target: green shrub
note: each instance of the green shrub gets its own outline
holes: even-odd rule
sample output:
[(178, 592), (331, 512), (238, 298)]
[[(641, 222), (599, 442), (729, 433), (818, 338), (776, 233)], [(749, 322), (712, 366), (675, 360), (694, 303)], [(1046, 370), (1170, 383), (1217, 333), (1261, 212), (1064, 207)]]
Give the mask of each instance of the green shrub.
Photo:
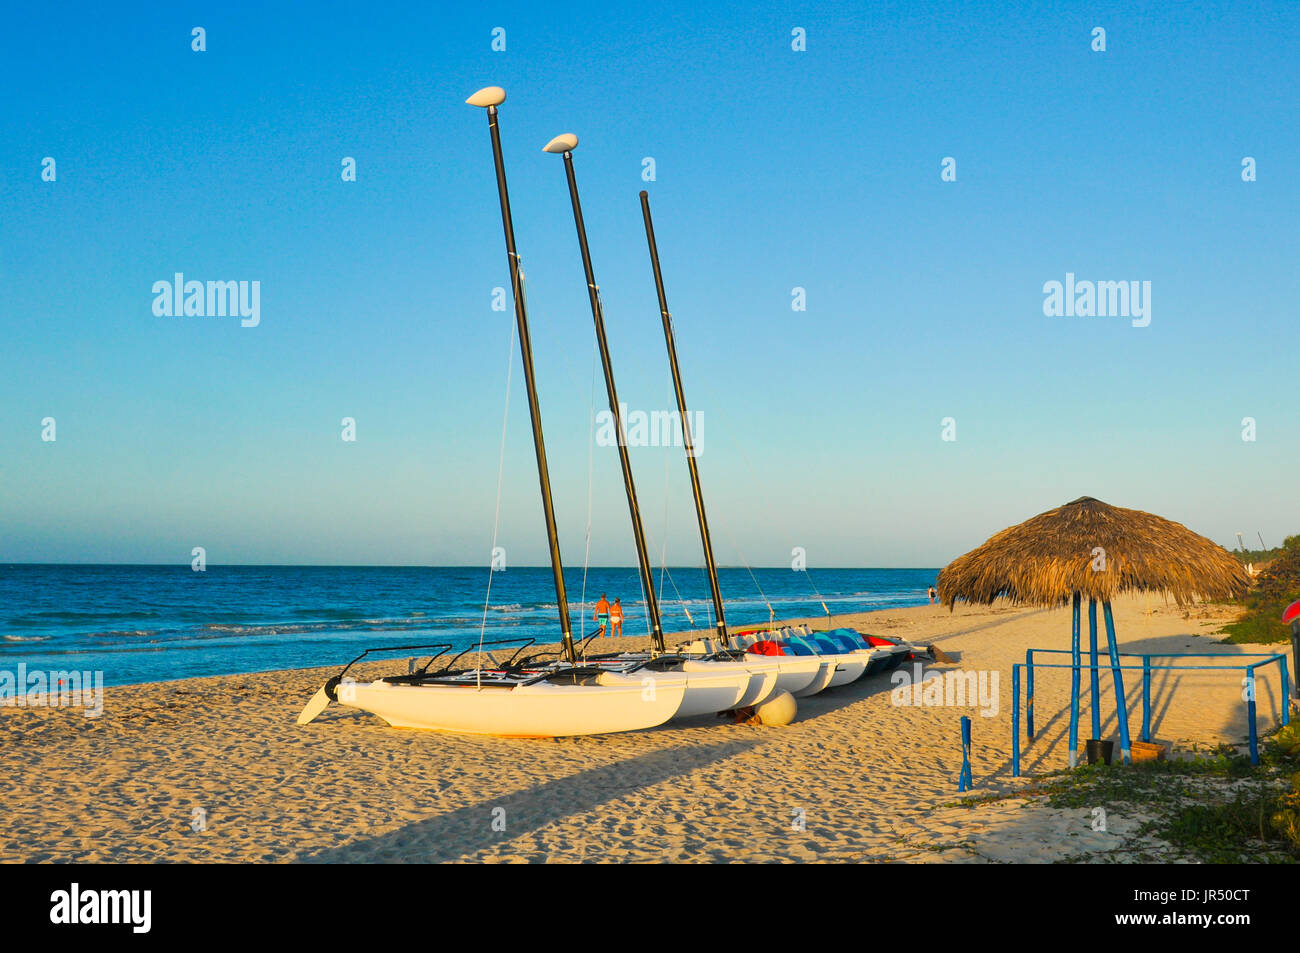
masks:
[(1277, 802), (1275, 811), (1270, 818), (1274, 830), (1289, 844), (1292, 851), (1300, 853), (1300, 771), (1290, 778), (1290, 791), (1280, 796)]

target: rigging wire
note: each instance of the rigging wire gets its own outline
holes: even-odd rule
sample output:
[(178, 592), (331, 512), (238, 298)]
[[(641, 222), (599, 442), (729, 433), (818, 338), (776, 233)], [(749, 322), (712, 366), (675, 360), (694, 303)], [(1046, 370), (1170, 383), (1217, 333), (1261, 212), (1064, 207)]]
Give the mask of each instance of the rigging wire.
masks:
[(725, 521), (720, 522), (738, 556), (749, 575), (769, 611), (769, 624), (774, 625), (775, 614), (774, 609), (746, 560), (737, 542), (731, 533)]
[[(727, 435), (729, 443), (739, 454), (753, 485), (757, 490), (764, 508), (769, 515), (777, 511), (768, 505), (768, 501), (762, 489), (763, 484), (758, 478), (755, 470), (743, 448), (725, 424), (720, 428)], [(827, 616), (828, 629), (833, 621), (833, 616), (825, 600), (805, 565), (802, 571)], [(770, 617), (774, 619), (774, 611), (750, 570), (749, 573), (764, 600), (768, 605)], [(725, 522), (721, 521), (721, 525), (733, 543), (743, 563), (744, 559), (739, 547), (730, 533)], [(783, 523), (780, 527), (783, 531), (788, 531), (789, 527)], [(674, 321), (673, 326), (674, 334), (677, 335), (677, 327)], [(715, 426), (714, 433), (719, 432)], [(787, 532), (787, 537), (792, 536)], [(745, 568), (749, 570), (747, 563)]]
[[(685, 599), (677, 586), (673, 577), (666, 564), (666, 544), (666, 540), (661, 550), (660, 601), (662, 606), (662, 586), (665, 576), (673, 588), (679, 605), (686, 617), (689, 624), (694, 627), (695, 623)], [(647, 531), (648, 545), (653, 546), (653, 539)]]
[[(642, 604), (647, 634), (653, 634), (649, 612), (650, 593), (647, 592), (638, 567), (637, 577), (638, 581), (638, 587), (642, 593)], [(616, 430), (616, 439), (621, 449), (626, 446), (626, 440), (625, 423), (622, 416), (621, 408), (612, 408)], [(599, 312), (603, 318), (604, 312), (603, 298), (599, 286), (591, 286), (595, 292)], [(594, 361), (593, 364), (593, 392), (592, 403), (594, 408)]]
[[(477, 668), (477, 689), (482, 690), (481, 676), (482, 672), (481, 659), (492, 583), (495, 566), (495, 556), (497, 549), (507, 430), (510, 404), (510, 396), (513, 371), (513, 357), (515, 337), (515, 328), (510, 326), (504, 414), (500, 446), (492, 543), (492, 553), (480, 631), (479, 649), (479, 664)], [(521, 262), (516, 254), (516, 261), (518, 268), (518, 286), (522, 294), (524, 280)]]
[[(664, 453), (665, 467), (664, 513), (664, 529), (663, 544), (661, 551), (659, 601), (662, 608), (663, 602), (663, 584), (665, 577), (671, 584), (676, 595), (679, 606), (685, 615), (690, 628), (695, 628), (695, 623), (686, 602), (667, 567), (666, 554), (669, 526), (669, 519), (670, 479), (672, 452)], [(666, 381), (665, 407), (672, 398), (671, 388)]]
[[(728, 439), (739, 454), (754, 485), (757, 489), (765, 510), (770, 514), (774, 511), (768, 504), (753, 467), (743, 449), (728, 431)], [(827, 625), (829, 629), (833, 621), (833, 615), (826, 602), (824, 597), (814, 582), (812, 576), (805, 565), (802, 571), (827, 616)], [(783, 524), (780, 528), (784, 531), (788, 531), (789, 527)], [(792, 538), (792, 534), (787, 533), (787, 537)]]
[(588, 480), (586, 536), (580, 609), (580, 643), (583, 647), (583, 658), (586, 658), (585, 624), (586, 604), (585, 597), (588, 571), (592, 521), (594, 442), (595, 369), (596, 345), (593, 339), (591, 378), (591, 391), (589, 399)]

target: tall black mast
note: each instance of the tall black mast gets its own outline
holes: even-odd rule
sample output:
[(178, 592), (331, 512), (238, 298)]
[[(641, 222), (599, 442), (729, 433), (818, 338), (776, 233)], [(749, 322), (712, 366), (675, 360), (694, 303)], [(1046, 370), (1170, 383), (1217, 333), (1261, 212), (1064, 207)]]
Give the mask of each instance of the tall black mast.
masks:
[(512, 291), (526, 385), (550, 555), (562, 632), (564, 650), (570, 662), (576, 662), (576, 654), (572, 638), (570, 618), (551, 492), (534, 371), (530, 337), (522, 285), (523, 281), (516, 249), (497, 118), (497, 105), (505, 100), (504, 90), (491, 87), (477, 93), (468, 101), (471, 105), (487, 105), (487, 111), (505, 239), (512, 284)]
[(599, 290), (595, 281), (572, 159), (572, 150), (577, 144), (577, 138), (567, 134), (554, 140), (545, 149), (549, 152), (562, 151), (575, 222), (602, 365), (609, 404), (617, 429), (617, 442), (622, 473), (637, 550), (638, 566), (650, 619), (652, 637), (657, 650), (664, 651), (666, 647), (662, 630), (660, 613), (630, 462), (620, 404), (618, 400), (606, 336)]
[(718, 635), (724, 646), (729, 645), (723, 602), (720, 590), (703, 497), (700, 485), (695, 451), (675, 347), (671, 315), (668, 309), (647, 193), (643, 189), (640, 196), (645, 228), (676, 397), (681, 423), (704, 556), (713, 600)]

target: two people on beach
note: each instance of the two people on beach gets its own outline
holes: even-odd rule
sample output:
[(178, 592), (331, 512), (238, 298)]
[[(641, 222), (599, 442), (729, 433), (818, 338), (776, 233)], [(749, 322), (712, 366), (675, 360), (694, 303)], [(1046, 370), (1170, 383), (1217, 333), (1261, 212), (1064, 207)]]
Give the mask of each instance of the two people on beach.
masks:
[(614, 637), (623, 636), (623, 612), (620, 599), (616, 598), (612, 606), (607, 600), (606, 594), (602, 594), (595, 606), (594, 620), (598, 623), (603, 631), (602, 636), (609, 635)]

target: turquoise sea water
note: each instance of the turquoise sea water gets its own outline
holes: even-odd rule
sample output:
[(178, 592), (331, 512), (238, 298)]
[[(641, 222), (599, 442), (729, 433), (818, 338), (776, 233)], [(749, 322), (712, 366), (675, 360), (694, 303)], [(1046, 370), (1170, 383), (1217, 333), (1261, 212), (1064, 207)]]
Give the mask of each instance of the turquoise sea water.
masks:
[[(367, 647), (443, 641), (462, 647), (477, 641), (483, 620), (488, 571), (478, 567), (211, 567), (199, 573), (187, 566), (32, 565), (0, 565), (0, 669), (63, 670), (102, 671), (108, 685), (344, 663)], [(834, 613), (923, 604), (935, 569), (823, 569), (811, 574), (778, 569), (723, 569), (719, 571), (729, 622), (733, 627), (768, 621), (770, 604), (777, 618), (823, 615), (817, 592)], [(559, 627), (550, 568), (514, 567), (493, 576), (484, 638), (535, 637), (539, 643), (559, 641)], [(624, 600), (627, 636), (648, 632), (636, 569), (629, 567), (587, 569), (585, 611), (578, 612), (585, 585), (582, 570), (566, 572), (575, 635), (592, 632), (592, 605), (602, 592)], [(712, 611), (706, 575), (699, 567), (681, 567), (662, 578), (662, 612), (666, 632), (711, 625)]]

